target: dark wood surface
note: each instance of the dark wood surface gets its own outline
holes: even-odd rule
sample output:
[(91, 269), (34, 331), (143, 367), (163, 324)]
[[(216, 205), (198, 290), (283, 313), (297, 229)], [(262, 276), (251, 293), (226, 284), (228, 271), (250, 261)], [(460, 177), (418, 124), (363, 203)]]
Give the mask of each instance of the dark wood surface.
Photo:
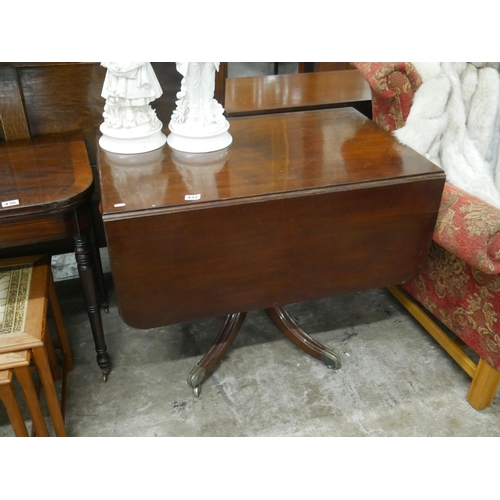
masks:
[[(103, 121), (102, 115), (105, 101), (101, 96), (106, 70), (99, 62), (13, 62), (0, 64), (0, 140), (15, 140), (57, 133), (80, 131), (84, 138), (88, 156), (94, 177), (95, 185), (91, 203), (98, 244), (102, 247), (106, 245), (103, 227), (98, 208), (100, 201), (100, 195), (95, 168), (97, 161), (96, 132)], [(151, 105), (166, 128), (175, 107), (176, 94), (180, 89), (182, 76), (177, 72), (175, 62), (151, 62), (164, 93)], [(227, 71), (227, 63), (221, 62), (216, 82), (216, 95), (223, 104)], [(60, 246), (52, 245), (45, 249), (53, 253), (67, 252), (67, 245)]]
[(252, 77), (228, 78), (226, 84), (226, 97), (225, 108), (227, 113), (230, 117), (277, 112), (331, 108), (347, 106), (354, 107), (367, 116), (371, 116), (371, 94), (369, 85), (359, 71), (352, 70), (332, 71)]
[(95, 343), (98, 363), (106, 376), (109, 370), (109, 358), (107, 354), (100, 311), (100, 302), (106, 306), (107, 299), (97, 247), (93, 238), (93, 226), (89, 202), (93, 187), (93, 177), (82, 135), (77, 133), (46, 135), (31, 139), (0, 141), (0, 201), (7, 206), (0, 207), (0, 258), (41, 253), (54, 243), (67, 245), (75, 254), (80, 276), (85, 293), (86, 303)]
[[(101, 96), (106, 70), (99, 62), (79, 63), (75, 62), (61, 63), (1, 63), (0, 68), (0, 116), (9, 113), (2, 121), (6, 130), (3, 132), (6, 140), (18, 139), (23, 137), (8, 130), (20, 127), (19, 123), (25, 115), (30, 137), (63, 132), (80, 131), (84, 136), (91, 165), (95, 165), (97, 148), (95, 141), (95, 132), (103, 121), (102, 115), (105, 101)], [(163, 91), (163, 95), (152, 104), (160, 120), (166, 125), (175, 107), (176, 94), (180, 88), (181, 76), (176, 70), (174, 62), (152, 63)], [(21, 96), (21, 104), (14, 100), (17, 95)]]
[[(93, 178), (87, 156), (87, 152), (80, 133), (44, 136), (34, 140), (30, 139), (0, 142), (0, 156), (2, 168), (0, 170), (0, 198), (2, 202), (15, 199), (19, 201), (18, 205), (0, 208), (0, 216), (3, 223), (10, 219), (20, 219), (24, 216), (65, 212), (82, 204), (91, 193)], [(0, 234), (0, 247), (18, 245), (19, 241), (12, 239), (12, 235)], [(46, 227), (40, 227), (40, 238), (49, 238)], [(25, 231), (27, 238), (34, 240), (34, 236)]]
[[(116, 293), (122, 318), (133, 327), (146, 328), (274, 306), (403, 282), (414, 277), (423, 261), (430, 244), (445, 177), (440, 169), (381, 129), (352, 108), (234, 118), (230, 120), (233, 143), (228, 150), (205, 155), (188, 155), (173, 152), (168, 146), (151, 153), (125, 156), (99, 152), (99, 165), (104, 220)], [(194, 195), (200, 199), (185, 199)]]

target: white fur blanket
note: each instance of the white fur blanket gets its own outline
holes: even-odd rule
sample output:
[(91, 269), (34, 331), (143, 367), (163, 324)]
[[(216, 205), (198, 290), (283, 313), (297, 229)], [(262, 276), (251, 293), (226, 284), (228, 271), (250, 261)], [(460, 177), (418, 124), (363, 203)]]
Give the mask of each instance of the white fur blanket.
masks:
[(413, 63), (422, 78), (423, 83), (417, 91), (405, 126), (394, 132), (400, 142), (411, 147), (445, 170), (448, 182), (500, 208), (500, 78), (499, 63), (440, 63)]

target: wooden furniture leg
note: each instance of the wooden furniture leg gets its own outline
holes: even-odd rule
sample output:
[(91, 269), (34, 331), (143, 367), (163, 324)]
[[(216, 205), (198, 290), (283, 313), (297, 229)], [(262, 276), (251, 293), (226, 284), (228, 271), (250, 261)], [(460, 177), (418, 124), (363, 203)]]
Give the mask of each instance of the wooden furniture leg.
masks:
[(49, 304), (54, 319), (56, 331), (60, 342), (65, 365), (68, 372), (74, 369), (74, 365), (63, 319), (58, 300), (53, 279), (49, 279)]
[(189, 374), (187, 382), (193, 389), (194, 395), (198, 398), (201, 388), (201, 384), (213, 371), (215, 367), (220, 361), (231, 345), (239, 332), (246, 316), (246, 312), (238, 312), (227, 316), (223, 326), (210, 349)]
[(46, 321), (44, 327), (44, 332), (42, 338), (45, 346), (50, 367), (53, 380), (60, 380), (61, 376), (58, 364), (55, 350), (53, 344), (52, 339), (48, 331)]
[(20, 408), (17, 400), (12, 382), (12, 370), (0, 371), (0, 398), (4, 404), (16, 437), (28, 437), (28, 433)]
[[(246, 312), (239, 312), (227, 316), (224, 324), (208, 353), (202, 358), (189, 374), (187, 382), (193, 389), (194, 395), (198, 397), (201, 389), (201, 384), (215, 368), (229, 348), (233, 342), (241, 328), (246, 316)], [(340, 359), (336, 352), (318, 342), (305, 333), (292, 319), (282, 306), (266, 309), (266, 312), (274, 324), (285, 336), (306, 353), (323, 362), (327, 367), (335, 369), (341, 368), (341, 364)]]
[(44, 346), (32, 349), (35, 364), (38, 370), (45, 395), (49, 412), (51, 416), (56, 436), (65, 437), (66, 433), (64, 421), (51, 372), (47, 355)]
[(26, 404), (32, 420), (34, 432), (41, 437), (45, 437), (49, 436), (47, 428), (40, 404), (38, 391), (35, 388), (30, 368), (31, 354), (29, 349), (24, 351), (20, 351), (2, 354), (0, 356), (0, 370), (7, 369), (13, 372), (21, 388), (25, 398)]
[(103, 382), (107, 381), (110, 370), (110, 363), (104, 338), (104, 334), (99, 302), (97, 296), (97, 291), (93, 261), (87, 235), (82, 234), (75, 236), (75, 255), (79, 274), (83, 285), (87, 309), (88, 314), (95, 345), (97, 362), (101, 370)]
[(41, 409), (38, 395), (34, 385), (29, 366), (22, 366), (14, 369), (14, 373), (22, 389), (32, 421), (34, 430), (37, 436), (42, 437), (48, 437), (49, 435), (45, 420)]
[(467, 395), (467, 401), (477, 410), (481, 410), (491, 405), (497, 390), (500, 383), (500, 371), (493, 368), (482, 359), (480, 359), (474, 376)]
[(265, 312), (277, 328), (291, 341), (298, 347), (305, 352), (315, 358), (322, 361), (328, 367), (334, 369), (341, 369), (341, 364), (340, 359), (337, 353), (331, 349), (323, 345), (315, 340), (302, 330), (291, 317), (283, 306), (274, 306), (276, 307), (266, 309)]
[(102, 264), (99, 248), (95, 236), (95, 223), (92, 214), (90, 214), (91, 227), (90, 236), (90, 245), (94, 263), (98, 301), (99, 303), (106, 313), (109, 313), (109, 300), (104, 278), (104, 274)]

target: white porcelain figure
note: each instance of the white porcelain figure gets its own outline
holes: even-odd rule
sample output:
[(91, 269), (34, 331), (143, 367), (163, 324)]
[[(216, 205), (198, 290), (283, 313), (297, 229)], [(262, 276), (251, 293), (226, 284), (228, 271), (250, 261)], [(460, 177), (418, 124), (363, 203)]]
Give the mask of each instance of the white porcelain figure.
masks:
[(159, 148), (165, 144), (166, 138), (162, 131), (163, 125), (149, 104), (162, 95), (162, 90), (150, 62), (102, 62), (101, 65), (107, 68), (107, 71), (101, 95), (106, 99), (103, 115), (104, 121), (100, 128), (103, 135), (98, 143), (105, 150), (113, 153), (132, 154), (151, 151)]
[(172, 148), (182, 152), (195, 153), (211, 152), (223, 149), (231, 144), (232, 138), (228, 131), (230, 125), (224, 116), (224, 107), (214, 99), (215, 81), (215, 75), (219, 68), (219, 62), (177, 62), (176, 66), (178, 71), (183, 77), (180, 90), (177, 94), (176, 108), (173, 113), (169, 126), (170, 132), (167, 141)]

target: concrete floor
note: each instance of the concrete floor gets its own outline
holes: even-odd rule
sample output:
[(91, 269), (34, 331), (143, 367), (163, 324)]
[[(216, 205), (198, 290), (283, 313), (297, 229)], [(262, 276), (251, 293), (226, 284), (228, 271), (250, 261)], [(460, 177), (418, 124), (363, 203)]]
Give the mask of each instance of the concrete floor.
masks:
[[(188, 374), (209, 347), (222, 324), (223, 317), (143, 331), (130, 328), (121, 320), (113, 291), (107, 253), (102, 253), (111, 299), (109, 314), (102, 314), (112, 369), (108, 382), (103, 383), (95, 359), (94, 344), (72, 256), (59, 256), (52, 259), (57, 289), (75, 362), (75, 369), (68, 376), (66, 424), (69, 436), (346, 436), (500, 436), (500, 396), (496, 397), (492, 406), (480, 412), (473, 409), (465, 400), (470, 379), (385, 289), (373, 290), (288, 306), (292, 315), (307, 332), (340, 354), (343, 367), (335, 372), (302, 352), (282, 336), (261, 311), (250, 311), (234, 344), (214, 373), (203, 383), (200, 397), (196, 399), (186, 381)], [(229, 76), (270, 73), (273, 63), (243, 63), (237, 68), (231, 63)], [(4, 407), (0, 404), (0, 437), (13, 435)], [(296, 72), (293, 62), (280, 65), (280, 72)]]
[[(203, 383), (200, 397), (196, 399), (186, 381), (188, 374), (209, 347), (222, 324), (223, 317), (143, 331), (130, 328), (121, 320), (113, 292), (111, 275), (107, 274), (111, 303), (109, 314), (103, 313), (106, 340), (112, 363), (112, 371), (107, 382), (103, 383), (95, 359), (95, 350), (78, 280), (57, 281), (56, 285), (75, 361), (75, 368), (68, 376), (66, 425), (69, 436), (491, 436), (500, 436), (500, 398), (496, 397), (492, 406), (480, 412), (473, 409), (465, 400), (470, 379), (384, 288), (288, 306), (292, 315), (307, 332), (340, 354), (343, 367), (335, 372), (299, 350), (278, 332), (262, 311), (250, 311), (234, 344), (214, 373)], [(5, 411), (0, 407), (0, 436), (13, 436)]]

